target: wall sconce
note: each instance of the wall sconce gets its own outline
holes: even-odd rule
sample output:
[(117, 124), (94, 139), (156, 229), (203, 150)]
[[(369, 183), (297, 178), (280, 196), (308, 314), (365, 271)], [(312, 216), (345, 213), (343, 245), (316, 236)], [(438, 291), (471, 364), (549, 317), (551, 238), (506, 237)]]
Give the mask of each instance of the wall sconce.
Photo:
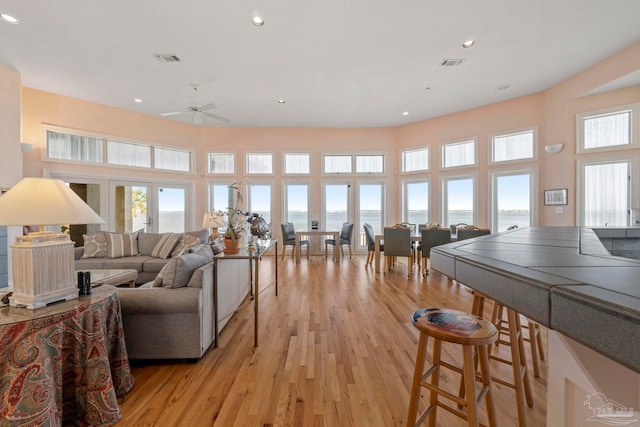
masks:
[(31, 153), (34, 149), (34, 144), (25, 143), (21, 143), (21, 152), (24, 154)]
[(549, 145), (545, 146), (545, 151), (550, 154), (556, 154), (563, 150), (564, 144), (561, 143), (557, 144)]

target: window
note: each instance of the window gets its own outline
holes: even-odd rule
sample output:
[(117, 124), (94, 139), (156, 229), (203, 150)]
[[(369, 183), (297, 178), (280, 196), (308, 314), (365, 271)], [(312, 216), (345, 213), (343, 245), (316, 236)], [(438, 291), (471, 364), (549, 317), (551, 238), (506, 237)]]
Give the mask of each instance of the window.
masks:
[(342, 224), (350, 220), (350, 193), (351, 185), (348, 183), (328, 183), (324, 185), (324, 208), (323, 206), (324, 219), (323, 223), (326, 230), (341, 230)]
[(352, 173), (352, 157), (349, 155), (324, 155), (324, 172), (328, 174), (345, 173)]
[(536, 134), (534, 129), (526, 131), (508, 134), (503, 134), (491, 136), (491, 162), (495, 163), (522, 160), (534, 159)]
[(215, 183), (209, 184), (209, 211), (226, 211), (230, 207), (234, 206), (234, 192), (229, 190), (231, 189), (228, 187), (234, 183), (231, 182), (227, 183)]
[(271, 223), (272, 219), (271, 214), (271, 210), (272, 188), (271, 184), (264, 183), (262, 184), (251, 184), (249, 187), (249, 201), (248, 210), (252, 213), (256, 213), (261, 215), (267, 223)]
[(598, 226), (628, 226), (628, 210), (630, 206), (630, 182), (631, 164), (630, 160), (619, 160), (583, 163), (581, 165), (582, 180), (581, 191), (582, 225), (587, 227)]
[(429, 168), (429, 148), (421, 148), (423, 149), (418, 149), (403, 151), (401, 155), (402, 162), (401, 167), (401, 172), (410, 172), (427, 171)]
[(475, 218), (474, 212), (475, 208), (475, 178), (471, 176), (460, 176), (456, 177), (447, 177), (443, 178), (443, 215), (442, 224), (448, 226), (462, 223), (465, 224), (474, 224)]
[(246, 170), (247, 174), (272, 174), (273, 170), (272, 161), (272, 153), (247, 153), (246, 158)]
[(429, 215), (429, 181), (424, 180), (420, 181), (403, 181), (403, 208), (402, 217), (403, 221), (414, 224), (424, 224), (430, 222)]
[(213, 174), (231, 174), (235, 173), (235, 153), (208, 153), (208, 173)]
[(154, 147), (154, 167), (158, 169), (162, 169), (176, 171), (191, 172), (191, 153), (188, 151), (158, 147)]
[(103, 146), (102, 139), (86, 136), (74, 135), (61, 133), (50, 130), (46, 130), (47, 142), (47, 154), (49, 158), (55, 159), (72, 160), (87, 162), (103, 163)]
[(356, 173), (384, 173), (384, 155), (355, 155), (356, 165)]
[(310, 174), (310, 157), (309, 153), (284, 153), (284, 174), (304, 174), (306, 175)]
[(468, 141), (446, 144), (442, 146), (442, 164), (444, 168), (448, 168), (455, 167), (475, 165), (476, 164), (475, 155), (475, 140), (470, 140)]
[(640, 104), (634, 104), (629, 106), (584, 113), (577, 115), (577, 135), (578, 139), (577, 150), (580, 153), (594, 150), (599, 151), (634, 148), (640, 145), (637, 137), (633, 135), (632, 129), (637, 129), (640, 113)]
[[(382, 234), (385, 217), (384, 206), (384, 183), (368, 183), (358, 183), (358, 205), (357, 209), (358, 215), (358, 229), (362, 230), (365, 223), (371, 224), (375, 234)], [(359, 243), (361, 242), (359, 238)]]
[(526, 227), (534, 224), (535, 202), (535, 174), (533, 170), (525, 170), (521, 171), (496, 172), (492, 173), (492, 229), (497, 232), (506, 231), (510, 226)]
[(111, 140), (107, 140), (107, 162), (114, 165), (132, 166), (150, 168), (151, 166), (151, 146), (147, 145), (129, 143)]
[(309, 227), (309, 184), (285, 184), (285, 221), (293, 223), (296, 230), (307, 230)]

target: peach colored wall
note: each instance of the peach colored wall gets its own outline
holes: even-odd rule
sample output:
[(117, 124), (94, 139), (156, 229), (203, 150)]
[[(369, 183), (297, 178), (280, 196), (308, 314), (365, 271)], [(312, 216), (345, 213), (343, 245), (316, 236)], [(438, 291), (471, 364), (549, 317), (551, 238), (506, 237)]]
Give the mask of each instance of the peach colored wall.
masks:
[[(104, 170), (73, 165), (44, 162), (39, 158), (42, 142), (42, 123), (162, 144), (192, 148), (196, 150), (197, 169), (194, 175), (181, 175), (177, 178), (196, 183), (196, 218), (200, 218), (206, 207), (207, 182), (213, 178), (206, 175), (206, 153), (215, 150), (237, 152), (239, 178), (243, 178), (243, 154), (249, 151), (272, 151), (274, 155), (274, 177), (267, 178), (274, 184), (274, 222), (279, 220), (282, 206), (281, 191), (284, 179), (281, 175), (281, 157), (283, 152), (303, 150), (312, 152), (313, 170), (311, 217), (319, 217), (321, 153), (330, 152), (356, 152), (367, 151), (382, 152), (387, 155), (388, 223), (400, 220), (400, 201), (399, 150), (411, 147), (431, 146), (431, 211), (440, 214), (440, 145), (445, 142), (477, 136), (479, 166), (471, 169), (479, 174), (477, 224), (484, 226), (489, 225), (489, 174), (487, 142), (490, 133), (537, 125), (539, 132), (538, 160), (520, 165), (539, 167), (539, 225), (575, 225), (576, 158), (575, 153), (575, 116), (577, 112), (640, 101), (637, 87), (581, 98), (583, 94), (597, 87), (640, 68), (640, 42), (555, 87), (544, 92), (396, 128), (351, 129), (198, 127), (161, 118), (145, 115), (29, 89), (23, 88), (23, 112), (22, 123), (23, 141), (35, 144), (37, 149), (24, 159), (24, 175), (41, 176), (44, 168), (82, 173), (119, 174), (124, 177), (148, 177), (162, 179), (165, 174), (108, 168)], [(556, 214), (554, 208), (543, 206), (542, 189), (569, 187), (569, 203), (563, 214)], [(548, 155), (543, 146), (560, 142), (566, 145), (559, 155)], [(251, 181), (261, 181), (260, 176)]]

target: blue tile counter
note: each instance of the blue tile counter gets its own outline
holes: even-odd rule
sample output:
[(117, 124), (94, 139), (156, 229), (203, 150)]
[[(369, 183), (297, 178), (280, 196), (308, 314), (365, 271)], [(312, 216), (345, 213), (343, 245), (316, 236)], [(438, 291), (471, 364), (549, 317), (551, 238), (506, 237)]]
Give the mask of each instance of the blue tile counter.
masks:
[(636, 372), (640, 372), (640, 260), (611, 256), (594, 231), (577, 227), (530, 227), (434, 247), (431, 253), (431, 268), (491, 297), (532, 319), (596, 351)]

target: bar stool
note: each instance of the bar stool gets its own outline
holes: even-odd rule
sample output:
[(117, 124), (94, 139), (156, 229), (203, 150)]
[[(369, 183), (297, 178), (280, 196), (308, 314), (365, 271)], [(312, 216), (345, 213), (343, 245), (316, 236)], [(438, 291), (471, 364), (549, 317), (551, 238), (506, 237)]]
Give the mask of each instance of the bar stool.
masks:
[[(511, 360), (500, 357), (491, 353), (491, 346), (489, 346), (489, 358), (512, 366), (514, 380), (513, 384), (500, 378), (494, 377), (491, 379), (497, 383), (514, 389), (516, 397), (516, 402), (519, 427), (526, 427), (526, 415), (524, 406), (525, 402), (530, 409), (534, 405), (531, 385), (529, 379), (526, 357), (524, 346), (524, 338), (519, 313), (512, 309), (505, 306), (507, 310), (507, 322), (492, 316), (492, 323), (498, 331), (499, 336), (501, 331), (509, 334), (509, 341), (500, 340), (497, 336), (496, 345), (500, 342), (510, 346)], [(476, 291), (473, 291), (474, 297), (472, 308), (472, 315), (481, 316), (484, 310), (484, 304), (486, 296)], [(461, 381), (460, 388), (460, 397), (464, 397), (466, 384)], [(494, 301), (494, 310), (498, 303)]]
[[(496, 426), (496, 416), (491, 388), (491, 377), (489, 367), (488, 346), (497, 340), (498, 332), (492, 323), (477, 316), (458, 311), (439, 308), (426, 308), (414, 312), (412, 316), (413, 323), (420, 333), (408, 413), (407, 426), (415, 427), (429, 417), (429, 427), (436, 427), (436, 412), (438, 406), (466, 420), (469, 426), (479, 426), (477, 404), (484, 398), (485, 400), (489, 426)], [(464, 399), (446, 391), (439, 387), (440, 367), (445, 367), (461, 374), (467, 390), (471, 391)], [(441, 360), (442, 341), (462, 345), (463, 359), (463, 370)], [(428, 407), (418, 415), (418, 408), (421, 386), (431, 391)], [(475, 389), (476, 370), (474, 360), (474, 347), (477, 348), (482, 380), (482, 387), (476, 396)], [(434, 338), (432, 361), (433, 365), (424, 371), (428, 339), (430, 337)], [(460, 409), (466, 407), (466, 413), (438, 400), (439, 395), (456, 403)], [(426, 380), (431, 375), (430, 381)]]

